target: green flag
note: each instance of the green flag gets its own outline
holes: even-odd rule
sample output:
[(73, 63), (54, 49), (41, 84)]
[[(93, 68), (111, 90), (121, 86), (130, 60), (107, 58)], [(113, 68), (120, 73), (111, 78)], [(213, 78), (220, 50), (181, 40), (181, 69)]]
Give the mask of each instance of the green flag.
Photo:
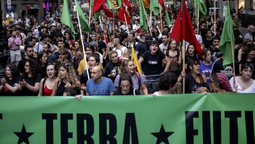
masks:
[(158, 16), (160, 12), (160, 8), (159, 5), (160, 7), (158, 0), (151, 0), (150, 3), (150, 10), (155, 14), (153, 15)]
[(80, 22), (80, 26), (83, 31), (92, 32), (88, 23), (83, 13), (83, 12), (78, 3), (77, 0), (75, 0), (75, 4), (77, 13), (79, 17)]
[(140, 26), (142, 31), (148, 31), (147, 23), (146, 22), (146, 18), (147, 14), (144, 7), (143, 2), (142, 0), (139, 0), (140, 6), (139, 11), (140, 9)]
[(227, 65), (231, 64), (233, 62), (232, 59), (232, 54), (231, 50), (232, 48), (234, 53), (234, 48), (230, 46), (232, 42), (232, 46), (235, 46), (234, 39), (234, 35), (233, 28), (235, 24), (234, 23), (231, 16), (230, 11), (229, 5), (229, 1), (227, 1), (227, 7), (225, 19), (224, 26), (222, 32), (222, 34), (219, 47), (221, 52), (222, 52), (224, 56), (223, 63), (224, 68)]
[(71, 20), (70, 15), (69, 9), (68, 6), (68, 1), (66, 0), (64, 0), (63, 4), (63, 8), (61, 18), (61, 23), (62, 23), (68, 26), (69, 27), (70, 27), (72, 35), (72, 36), (75, 40), (75, 37), (76, 33)]
[(198, 19), (200, 23), (203, 19), (204, 17), (205, 14), (206, 16), (207, 10), (207, 9), (205, 5), (203, 0), (194, 0), (195, 5), (194, 3), (194, 5), (196, 10), (197, 17), (198, 15), (198, 11), (199, 13), (199, 19)]
[(116, 0), (116, 3), (120, 9), (122, 8), (121, 5), (122, 4), (121, 0)]
[(107, 4), (108, 8), (112, 8), (113, 10), (113, 5), (110, 0), (106, 0), (106, 6)]
[(98, 11), (100, 12), (96, 12), (94, 15), (94, 19), (97, 20), (102, 12), (103, 11)]
[(166, 21), (168, 28), (171, 24), (171, 22), (167, 9), (165, 9), (166, 17)]

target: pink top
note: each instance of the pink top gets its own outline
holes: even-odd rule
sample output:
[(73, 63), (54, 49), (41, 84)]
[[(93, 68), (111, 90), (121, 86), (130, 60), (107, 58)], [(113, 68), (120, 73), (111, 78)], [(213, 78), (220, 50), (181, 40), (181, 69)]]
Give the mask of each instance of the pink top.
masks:
[(9, 47), (11, 51), (12, 50), (17, 50), (20, 48), (18, 47), (20, 46), (16, 45), (17, 44), (21, 44), (22, 42), (20, 38), (18, 37), (15, 38), (11, 37), (8, 39), (8, 45), (12, 43), (14, 39), (14, 42), (17, 43), (15, 45), (14, 43)]

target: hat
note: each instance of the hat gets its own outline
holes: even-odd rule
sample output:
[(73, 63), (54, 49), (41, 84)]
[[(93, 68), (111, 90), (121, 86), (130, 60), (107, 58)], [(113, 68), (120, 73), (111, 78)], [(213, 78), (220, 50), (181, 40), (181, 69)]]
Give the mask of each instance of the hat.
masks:
[(146, 35), (145, 38), (146, 38), (146, 42), (149, 42), (153, 40), (153, 39), (151, 35)]
[(219, 81), (221, 84), (225, 89), (225, 90), (230, 91), (232, 91), (232, 89), (229, 82), (228, 78), (225, 74), (221, 73), (216, 73), (216, 74), (218, 77)]

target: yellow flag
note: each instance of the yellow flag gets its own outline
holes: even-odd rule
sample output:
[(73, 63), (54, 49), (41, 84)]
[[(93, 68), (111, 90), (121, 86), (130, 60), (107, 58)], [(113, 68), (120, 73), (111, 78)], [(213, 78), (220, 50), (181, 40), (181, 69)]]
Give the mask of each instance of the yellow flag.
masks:
[(136, 70), (140, 73), (142, 73), (140, 66), (139, 66), (137, 58), (133, 47), (131, 48), (132, 50), (131, 55), (131, 59), (134, 63), (135, 67), (136, 65)]

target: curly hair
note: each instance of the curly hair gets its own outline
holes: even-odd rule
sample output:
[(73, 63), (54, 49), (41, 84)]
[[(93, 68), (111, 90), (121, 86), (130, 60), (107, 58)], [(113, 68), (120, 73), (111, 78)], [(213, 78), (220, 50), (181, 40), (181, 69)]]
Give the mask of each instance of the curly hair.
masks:
[(171, 72), (167, 71), (169, 72), (166, 72), (160, 76), (159, 84), (157, 85), (159, 85), (159, 89), (162, 90), (168, 90), (175, 85), (177, 81), (177, 77), (175, 73)]
[[(27, 60), (26, 62), (30, 63), (29, 64), (29, 68), (31, 72), (32, 76), (32, 80), (35, 80), (36, 79), (38, 74), (42, 75), (42, 71), (40, 66), (36, 59), (30, 58), (32, 59)], [(24, 72), (24, 74), (22, 76), (23, 79), (29, 76), (28, 75), (28, 74)]]
[[(66, 77), (67, 81), (73, 84), (75, 84), (77, 80), (77, 77), (76, 72), (72, 64), (68, 62), (66, 63), (64, 63), (60, 64), (59, 68), (63, 67), (67, 72), (67, 76)], [(58, 81), (61, 82), (62, 80), (59, 75), (58, 73)]]
[[(8, 67), (10, 69), (12, 78), (12, 81), (16, 81), (16, 79), (20, 76), (18, 67), (14, 64), (8, 64), (7, 66), (6, 64), (6, 69)], [(6, 75), (5, 78), (6, 79), (7, 79)]]

